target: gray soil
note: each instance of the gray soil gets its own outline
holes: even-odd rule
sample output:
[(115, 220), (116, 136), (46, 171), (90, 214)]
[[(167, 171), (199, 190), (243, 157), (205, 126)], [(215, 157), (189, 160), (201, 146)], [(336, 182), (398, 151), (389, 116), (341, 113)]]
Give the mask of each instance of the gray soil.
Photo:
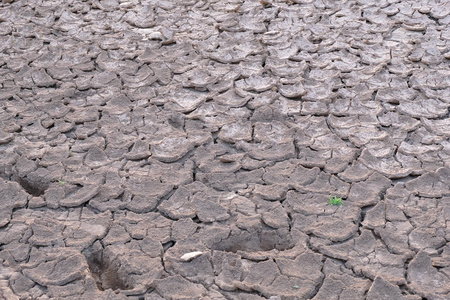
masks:
[[(127, 299), (142, 300), (175, 299), (449, 300), (450, 294), (450, 2), (446, 0), (198, 0), (3, 0), (0, 4), (0, 299)], [(329, 198), (342, 197), (342, 205), (330, 205)]]

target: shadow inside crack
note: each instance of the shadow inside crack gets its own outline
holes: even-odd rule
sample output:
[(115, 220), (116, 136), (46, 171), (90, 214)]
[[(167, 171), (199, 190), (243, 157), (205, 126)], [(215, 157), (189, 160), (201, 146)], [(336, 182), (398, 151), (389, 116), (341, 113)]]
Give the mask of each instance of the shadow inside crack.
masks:
[(18, 177), (16, 180), (28, 194), (37, 197), (44, 195), (45, 191), (48, 187), (48, 184), (44, 184), (38, 183), (31, 181), (26, 178), (24, 178)]
[(290, 233), (285, 234), (281, 234), (275, 230), (263, 230), (252, 232), (243, 230), (238, 234), (230, 236), (213, 245), (212, 249), (235, 253), (239, 251), (253, 252), (254, 251), (269, 251), (275, 249), (281, 251), (287, 250), (292, 248), (295, 246)]
[(133, 286), (129, 286), (129, 284), (122, 279), (118, 272), (120, 265), (117, 259), (112, 261), (108, 257), (104, 257), (103, 248), (95, 247), (97, 245), (95, 243), (94, 245), (84, 250), (83, 253), (85, 255), (91, 274), (97, 285), (98, 289), (103, 291), (109, 289), (114, 290), (129, 290), (134, 288)]

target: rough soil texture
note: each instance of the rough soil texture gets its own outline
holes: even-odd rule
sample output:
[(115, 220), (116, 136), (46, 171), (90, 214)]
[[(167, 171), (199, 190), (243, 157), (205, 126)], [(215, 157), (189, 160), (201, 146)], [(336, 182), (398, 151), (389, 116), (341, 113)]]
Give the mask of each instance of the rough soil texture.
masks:
[[(347, 1), (309, 0), (201, 0), (53, 0), (2, 1), (0, 12), (0, 299), (132, 299), (139, 300), (178, 299), (449, 300), (450, 296), (450, 1), (351, 0)], [(342, 197), (343, 205), (330, 205), (329, 197)]]

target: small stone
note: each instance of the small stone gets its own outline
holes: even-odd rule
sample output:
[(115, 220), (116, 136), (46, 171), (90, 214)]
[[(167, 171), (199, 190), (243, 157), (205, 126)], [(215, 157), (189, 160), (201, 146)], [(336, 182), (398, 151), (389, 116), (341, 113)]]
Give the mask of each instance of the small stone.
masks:
[(203, 252), (199, 251), (194, 251), (196, 252), (192, 252), (186, 253), (180, 257), (180, 260), (183, 261), (187, 262), (192, 260), (197, 257), (203, 254)]

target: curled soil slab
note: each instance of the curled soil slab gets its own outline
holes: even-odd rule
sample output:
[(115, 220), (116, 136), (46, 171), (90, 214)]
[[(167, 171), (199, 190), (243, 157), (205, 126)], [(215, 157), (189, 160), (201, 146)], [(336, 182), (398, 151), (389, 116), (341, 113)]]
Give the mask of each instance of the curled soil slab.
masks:
[(135, 299), (294, 299), (307, 300), (450, 299), (450, 116), (449, 60), (450, 14), (446, 1), (292, 0), (156, 1), (62, 1), (2, 0), (0, 6), (0, 299)]

